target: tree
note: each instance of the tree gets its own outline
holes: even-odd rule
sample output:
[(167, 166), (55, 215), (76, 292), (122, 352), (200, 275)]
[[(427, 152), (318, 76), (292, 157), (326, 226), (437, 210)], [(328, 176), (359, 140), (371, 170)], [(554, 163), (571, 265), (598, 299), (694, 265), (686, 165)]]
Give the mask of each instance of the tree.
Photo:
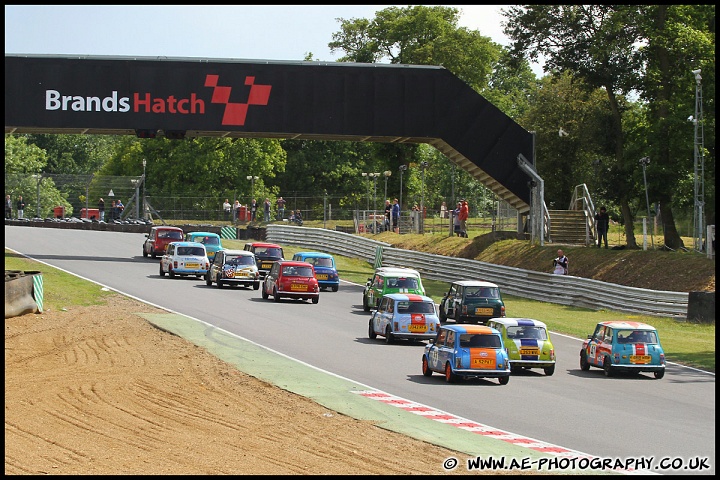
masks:
[[(523, 57), (527, 54), (533, 59), (543, 56), (546, 62), (544, 69), (550, 72), (570, 72), (574, 78), (582, 79), (588, 89), (603, 88), (607, 94), (614, 148), (614, 159), (620, 166), (626, 163), (624, 152), (622, 96), (631, 92), (638, 84), (638, 73), (642, 67), (642, 60), (635, 45), (642, 39), (635, 22), (632, 9), (623, 7), (600, 5), (531, 5), (511, 7), (502, 13), (508, 20), (504, 32), (513, 40), (512, 49), (514, 56)], [(626, 241), (629, 248), (636, 248), (630, 199), (626, 195), (619, 200), (625, 223)], [(626, 185), (622, 185), (622, 190), (629, 190)]]

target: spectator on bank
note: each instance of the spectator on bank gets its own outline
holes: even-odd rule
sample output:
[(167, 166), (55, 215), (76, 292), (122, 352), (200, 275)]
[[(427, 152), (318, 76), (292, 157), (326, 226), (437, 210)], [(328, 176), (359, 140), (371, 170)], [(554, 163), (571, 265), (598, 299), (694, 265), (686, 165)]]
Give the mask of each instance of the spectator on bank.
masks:
[(282, 198), (284, 197), (280, 196), (277, 201), (278, 220), (283, 220), (284, 218), (285, 207), (286, 201)]
[(460, 229), (463, 237), (468, 237), (467, 230), (467, 220), (469, 216), (469, 206), (467, 200), (461, 200), (461, 206), (459, 214), (460, 225)]
[(454, 233), (458, 236), (463, 236), (461, 230), (461, 226), (459, 217), (461, 206), (462, 208), (462, 202), (457, 202), (456, 208), (452, 211), (453, 221), (453, 225)]
[(105, 210), (105, 206), (104, 199), (100, 198), (98, 202), (99, 221), (104, 221)]
[(390, 231), (391, 225), (391, 215), (392, 205), (389, 199), (385, 199), (384, 220), (384, 231)]
[(608, 246), (608, 242), (607, 235), (609, 227), (609, 216), (606, 211), (606, 209), (603, 205), (595, 216), (597, 231), (598, 232), (597, 247), (600, 248), (604, 238), (605, 247), (607, 250)]
[(241, 206), (240, 201), (236, 199), (232, 207), (233, 219), (233, 224), (237, 224), (240, 219), (240, 212)]
[(116, 219), (117, 211), (116, 201), (114, 199), (111, 203), (109, 218), (110, 222), (111, 221)]
[(17, 215), (17, 219), (20, 219), (19, 220), (24, 218), (24, 212), (25, 204), (21, 195), (18, 198), (16, 205)]
[(393, 203), (391, 210), (392, 222), (393, 231), (399, 234), (400, 207), (399, 203), (397, 198), (394, 198)]
[(557, 252), (558, 257), (553, 260), (553, 273), (560, 275), (568, 275), (568, 266), (569, 262), (568, 258), (564, 254), (563, 250), (559, 249)]
[(222, 206), (223, 207), (224, 217), (224, 221), (228, 221), (231, 211), (231, 204), (230, 204), (228, 199), (226, 198)]
[(11, 219), (12, 217), (12, 201), (10, 195), (6, 195), (5, 200), (5, 218), (7, 219)]
[(264, 222), (270, 222), (271, 218), (270, 217), (271, 204), (269, 198), (266, 198), (263, 205), (264, 209)]
[(256, 218), (258, 206), (257, 201), (256, 199), (252, 199), (251, 206), (250, 204), (251, 216), (251, 221), (254, 222), (256, 221)]
[(443, 201), (440, 208), (440, 218), (443, 219), (448, 218), (447, 215), (447, 209), (446, 202)]

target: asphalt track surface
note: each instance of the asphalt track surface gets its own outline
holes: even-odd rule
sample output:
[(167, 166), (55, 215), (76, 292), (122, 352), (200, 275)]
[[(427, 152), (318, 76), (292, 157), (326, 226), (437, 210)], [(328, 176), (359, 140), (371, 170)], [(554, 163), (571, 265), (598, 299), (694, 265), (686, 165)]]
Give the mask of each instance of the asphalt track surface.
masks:
[[(614, 468), (621, 462), (629, 468), (609, 469), (620, 473), (642, 469), (634, 460), (651, 459), (650, 473), (715, 474), (715, 376), (711, 374), (670, 364), (663, 380), (655, 380), (649, 375), (606, 378), (599, 368), (582, 373), (577, 363), (581, 340), (554, 334), (553, 338), (559, 358), (554, 377), (545, 377), (540, 370), (512, 376), (509, 384), (501, 387), (496, 380), (474, 380), (448, 386), (439, 374), (426, 379), (421, 373), (422, 344), (387, 344), (367, 337), (368, 314), (361, 307), (362, 286), (342, 282), (339, 292), (322, 292), (318, 306), (307, 302), (262, 300), (259, 291), (231, 288), (218, 289), (193, 278), (160, 278), (157, 260), (141, 257), (143, 234), (5, 226), (5, 247), (164, 309), (169, 314), (146, 316), (147, 320), (204, 348), (245, 372), (354, 418), (370, 420), (382, 427), (467, 454), (454, 468), (463, 468), (476, 457), (529, 463), (531, 471), (549, 459), (609, 459)], [(554, 464), (556, 473), (581, 473), (568, 462)], [(704, 459), (711, 468), (699, 470), (690, 462)], [(679, 469), (658, 468), (662, 460), (665, 468), (672, 460)]]

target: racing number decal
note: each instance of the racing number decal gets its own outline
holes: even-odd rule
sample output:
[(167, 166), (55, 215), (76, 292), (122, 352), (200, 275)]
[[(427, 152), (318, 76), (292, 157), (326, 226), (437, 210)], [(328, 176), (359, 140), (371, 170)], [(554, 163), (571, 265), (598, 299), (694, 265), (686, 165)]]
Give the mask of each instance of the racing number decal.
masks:
[(439, 360), (439, 348), (435, 347), (431, 349), (430, 354), (431, 365), (437, 365)]
[(590, 345), (589, 352), (590, 350), (589, 357), (595, 361), (596, 353), (596, 345), (597, 344), (593, 343)]

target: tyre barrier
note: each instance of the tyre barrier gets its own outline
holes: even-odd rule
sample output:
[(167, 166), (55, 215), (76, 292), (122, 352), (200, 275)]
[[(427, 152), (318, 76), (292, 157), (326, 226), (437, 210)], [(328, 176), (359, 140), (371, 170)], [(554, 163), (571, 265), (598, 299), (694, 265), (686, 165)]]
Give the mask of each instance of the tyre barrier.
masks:
[(27, 271), (5, 270), (5, 319), (26, 314), (27, 313), (42, 313), (43, 303), (43, 290), (42, 273), (38, 271)]

